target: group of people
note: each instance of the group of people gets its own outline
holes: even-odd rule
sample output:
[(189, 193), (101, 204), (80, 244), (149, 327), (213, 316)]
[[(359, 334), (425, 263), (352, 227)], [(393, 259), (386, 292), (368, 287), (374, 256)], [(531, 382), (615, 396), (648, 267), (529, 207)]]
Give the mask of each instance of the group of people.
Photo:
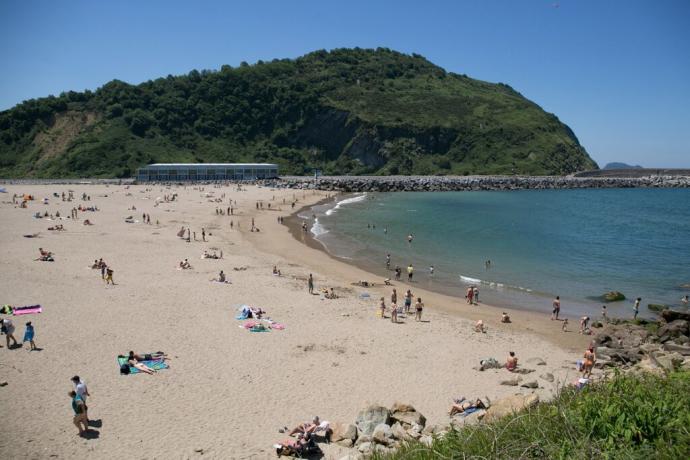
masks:
[[(391, 313), (390, 317), (392, 322), (397, 324), (399, 315), (405, 314), (409, 314), (411, 309), (413, 296), (411, 290), (407, 290), (404, 296), (404, 306), (399, 307), (397, 303), (398, 301), (396, 288), (392, 290), (391, 297), (391, 303), (390, 307)], [(422, 314), (424, 307), (421, 297), (418, 297), (415, 303), (414, 309), (415, 313), (415, 321), (422, 321)], [(385, 297), (381, 297), (379, 307), (381, 319), (385, 318), (386, 306)]]
[(35, 260), (54, 262), (53, 252), (45, 250), (43, 248), (39, 248), (39, 258)]
[(95, 261), (91, 268), (94, 269), (100, 270), (101, 276), (105, 283), (115, 285), (113, 277), (114, 271), (111, 267), (107, 265), (105, 261), (101, 258)]
[(468, 304), (472, 305), (474, 304), (475, 305), (479, 303), (479, 291), (478, 286), (474, 285), (468, 287), (465, 297)]
[[(6, 344), (8, 349), (19, 346), (18, 342), (14, 336), (15, 327), (11, 319), (7, 318), (8, 319), (0, 319), (0, 331), (6, 336)], [(36, 346), (34, 341), (35, 333), (34, 327), (30, 321), (25, 323), (25, 332), (23, 338), (22, 345), (28, 342), (29, 346), (28, 351), (32, 351), (39, 350)], [(11, 346), (10, 342), (14, 342)]]

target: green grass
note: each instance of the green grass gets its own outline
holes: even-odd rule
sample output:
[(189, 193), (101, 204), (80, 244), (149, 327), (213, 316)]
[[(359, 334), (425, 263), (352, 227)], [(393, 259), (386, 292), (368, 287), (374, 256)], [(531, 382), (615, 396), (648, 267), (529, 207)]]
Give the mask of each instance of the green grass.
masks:
[(580, 391), (566, 389), (554, 400), (489, 424), (481, 424), (452, 431), (442, 438), (435, 439), (430, 447), (415, 442), (406, 444), (394, 454), (374, 458), (394, 460), (451, 459), (587, 459), (591, 458), (620, 459), (690, 459), (690, 372), (677, 372), (666, 377), (652, 376), (617, 375), (610, 380)]

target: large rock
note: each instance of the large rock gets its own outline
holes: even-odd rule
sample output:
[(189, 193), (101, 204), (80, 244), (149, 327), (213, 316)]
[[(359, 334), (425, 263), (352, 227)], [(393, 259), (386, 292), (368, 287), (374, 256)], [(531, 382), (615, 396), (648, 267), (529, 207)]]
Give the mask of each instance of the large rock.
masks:
[(519, 375), (511, 379), (500, 381), (500, 385), (511, 386), (518, 386), (520, 383), (522, 379)]
[(426, 422), (426, 418), (411, 405), (399, 403), (395, 403), (391, 408), (390, 413), (390, 417), (393, 422), (399, 422), (406, 428), (416, 424), (423, 427)]
[(670, 308), (666, 305), (662, 304), (648, 304), (647, 307), (650, 311), (653, 311), (658, 313), (664, 310)]
[(626, 298), (624, 294), (618, 291), (611, 291), (602, 295), (603, 300), (606, 302), (613, 302), (625, 300), (625, 298)]
[(373, 405), (361, 410), (356, 418), (355, 423), (360, 433), (371, 436), (378, 424), (390, 424), (390, 412), (386, 407)]
[(398, 422), (395, 422), (391, 427), (391, 432), (393, 437), (400, 440), (407, 440), (411, 439), (411, 437), (407, 432), (403, 426)]
[(677, 320), (681, 320), (690, 321), (690, 312), (683, 312), (675, 310), (668, 309), (661, 311), (661, 315), (664, 320), (669, 323)]
[(529, 381), (531, 382), (526, 382), (520, 385), (521, 387), (533, 389), (537, 389), (539, 386), (537, 381)]
[(535, 406), (539, 401), (538, 395), (534, 394), (530, 394), (528, 395), (514, 395), (503, 398), (493, 402), (491, 406), (487, 411), (484, 420), (488, 422), (489, 421), (495, 420), (515, 412)]
[(372, 434), (372, 438), (374, 442), (385, 445), (388, 445), (389, 441), (393, 436), (391, 428), (388, 424), (382, 423), (376, 426)]
[[(657, 334), (660, 338), (667, 337), (672, 338), (676, 338), (680, 336), (686, 336), (690, 335), (690, 321), (681, 319), (676, 319), (662, 326), (658, 329)], [(664, 342), (667, 340), (661, 340)]]
[(336, 423), (331, 425), (332, 433), (331, 437), (331, 441), (336, 442), (344, 440), (349, 440), (353, 443), (357, 440), (357, 427), (352, 424)]
[(671, 353), (669, 354), (660, 354), (652, 355), (653, 360), (665, 370), (669, 372), (675, 371), (682, 365), (684, 361), (684, 357), (677, 353)]
[(549, 373), (545, 373), (545, 374), (540, 375), (540, 378), (546, 381), (551, 383), (554, 382), (555, 379), (553, 374)]
[(663, 349), (667, 351), (676, 352), (684, 356), (690, 356), (690, 347), (689, 347), (668, 342), (663, 345)]

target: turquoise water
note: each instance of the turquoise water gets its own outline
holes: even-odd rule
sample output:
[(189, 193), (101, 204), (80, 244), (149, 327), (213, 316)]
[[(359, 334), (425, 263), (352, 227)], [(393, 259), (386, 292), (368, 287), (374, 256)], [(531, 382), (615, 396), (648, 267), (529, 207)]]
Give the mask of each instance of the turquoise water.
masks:
[[(642, 305), (661, 303), (681, 306), (680, 298), (690, 292), (680, 286), (690, 282), (690, 189), (588, 189), (493, 192), (378, 193), (350, 197), (334, 209), (334, 203), (312, 209), (316, 219), (311, 230), (333, 255), (347, 259), (380, 275), (393, 278), (385, 267), (386, 254), (391, 253), (391, 268), (399, 264), (405, 277), (408, 263), (414, 264), (416, 282), (422, 287), (461, 296), (469, 284), (479, 284), (482, 301), (516, 308), (549, 311), (553, 296), (561, 295), (564, 313), (574, 316), (587, 312), (598, 315), (602, 302), (596, 298), (611, 289), (623, 292), (629, 300), (608, 304), (609, 314), (616, 316), (630, 316), (634, 297), (643, 297)], [(429, 275), (428, 267), (434, 264), (434, 276)], [(407, 242), (407, 234), (415, 235), (412, 243)], [(485, 260), (491, 260), (491, 267), (486, 269)]]

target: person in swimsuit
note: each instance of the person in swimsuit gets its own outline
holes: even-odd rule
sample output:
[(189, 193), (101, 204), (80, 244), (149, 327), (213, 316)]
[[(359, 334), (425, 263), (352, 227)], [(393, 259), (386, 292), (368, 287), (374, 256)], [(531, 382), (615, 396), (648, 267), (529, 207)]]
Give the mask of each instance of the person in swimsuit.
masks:
[(394, 289), (392, 290), (391, 299), (391, 304), (397, 304), (397, 293), (396, 289)]
[(559, 320), (558, 315), (559, 317), (561, 303), (560, 302), (560, 297), (558, 296), (553, 300), (552, 305), (553, 308), (552, 313), (551, 320)]
[(585, 352), (583, 358), (584, 356), (583, 373), (583, 378), (587, 378), (591, 377), (591, 374), (596, 358), (593, 347), (589, 347)]
[(380, 299), (380, 314), (382, 319), (385, 318), (385, 311), (386, 307), (385, 303), (385, 299), (386, 298), (382, 297)]
[(513, 351), (511, 351), (510, 353), (509, 351), (509, 356), (506, 362), (506, 369), (512, 372), (513, 371), (517, 368), (518, 360), (518, 359)]
[(639, 297), (635, 300), (634, 307), (634, 319), (636, 320), (639, 313), (640, 304), (641, 302), (641, 298)]
[(10, 349), (10, 340), (14, 341), (14, 346), (17, 346), (17, 341), (13, 334), (15, 330), (12, 320), (8, 319), (2, 319), (0, 322), (1, 330), (6, 336), (6, 340), (7, 348)]
[(411, 306), (413, 296), (411, 292), (412, 291), (408, 289), (405, 294), (404, 297), (404, 310), (406, 314), (409, 314)]
[(485, 409), (486, 407), (484, 403), (479, 399), (474, 402), (467, 401), (464, 397), (459, 399), (454, 401), (454, 402), (449, 413), (451, 417), (457, 414), (465, 412), (465, 411), (473, 408), (480, 409)]
[(396, 323), (398, 322), (398, 308), (396, 303), (392, 303), (391, 306), (391, 322)]
[(588, 325), (590, 318), (587, 316), (583, 316), (580, 321), (580, 328), (579, 333), (582, 334), (586, 334), (588, 330)]
[(147, 366), (142, 363), (135, 357), (133, 352), (131, 350), (128, 357), (128, 364), (133, 367), (144, 373), (152, 375), (156, 373), (157, 371)]
[(421, 298), (417, 298), (417, 301), (415, 305), (415, 320), (417, 321), (421, 321), (424, 305)]

